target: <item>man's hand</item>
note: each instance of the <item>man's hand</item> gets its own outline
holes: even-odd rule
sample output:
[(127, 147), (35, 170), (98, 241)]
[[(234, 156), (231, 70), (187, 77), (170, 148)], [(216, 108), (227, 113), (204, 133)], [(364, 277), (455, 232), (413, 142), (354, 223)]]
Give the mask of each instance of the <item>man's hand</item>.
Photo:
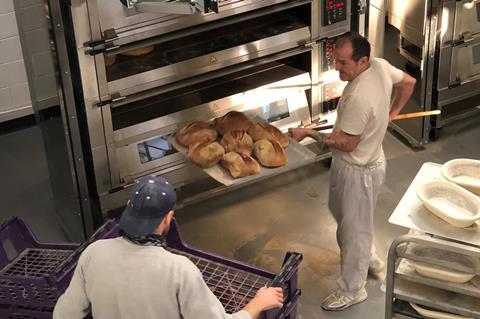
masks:
[(291, 135), (293, 139), (300, 142), (301, 141), (309, 135), (310, 130), (305, 128), (289, 128), (288, 130)]
[(263, 287), (258, 290), (254, 298), (247, 304), (243, 310), (247, 311), (251, 315), (252, 319), (256, 319), (262, 311), (278, 308), (279, 310), (283, 305), (283, 292), (282, 288), (272, 288)]

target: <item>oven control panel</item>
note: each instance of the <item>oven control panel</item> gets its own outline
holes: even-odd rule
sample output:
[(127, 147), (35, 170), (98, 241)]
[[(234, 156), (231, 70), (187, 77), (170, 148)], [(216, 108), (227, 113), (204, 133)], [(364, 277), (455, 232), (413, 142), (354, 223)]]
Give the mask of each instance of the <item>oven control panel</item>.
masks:
[(324, 7), (322, 8), (324, 14), (323, 25), (326, 26), (334, 24), (343, 21), (347, 19), (347, 0), (323, 0)]
[(323, 55), (323, 59), (322, 70), (323, 72), (336, 69), (335, 68), (334, 57), (333, 53), (334, 47), (335, 41), (336, 43), (336, 38), (328, 38), (330, 39), (326, 39), (323, 48), (324, 50)]
[(347, 82), (337, 81), (335, 82), (327, 83), (323, 85), (323, 93), (322, 112), (327, 112), (336, 109), (338, 102)]

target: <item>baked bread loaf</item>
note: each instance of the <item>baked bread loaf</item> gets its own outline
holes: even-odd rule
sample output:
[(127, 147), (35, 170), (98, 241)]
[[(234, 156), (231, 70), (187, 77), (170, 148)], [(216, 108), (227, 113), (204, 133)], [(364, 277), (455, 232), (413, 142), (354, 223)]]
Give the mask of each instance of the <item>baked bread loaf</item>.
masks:
[(243, 113), (236, 111), (230, 111), (223, 116), (215, 119), (214, 121), (214, 125), (220, 135), (225, 135), (228, 131), (237, 130), (247, 131), (253, 124)]
[(288, 161), (285, 151), (278, 141), (273, 140), (262, 139), (255, 142), (254, 147), (254, 153), (257, 159), (259, 160), (260, 164), (266, 167), (277, 167), (285, 165)]
[(147, 46), (140, 48), (129, 50), (121, 53), (122, 55), (129, 56), (136, 56), (134, 57), (145, 55), (153, 51), (155, 47), (152, 44), (151, 46)]
[(221, 164), (231, 173), (232, 177), (237, 178), (251, 175), (255, 175), (260, 173), (260, 166), (256, 160), (249, 156), (241, 153), (233, 152), (229, 152), (224, 155)]
[(255, 142), (262, 139), (274, 140), (278, 141), (283, 148), (287, 147), (289, 143), (288, 137), (284, 134), (276, 127), (268, 123), (257, 123), (248, 129), (248, 133), (252, 138)]
[(245, 131), (235, 130), (234, 131), (230, 131), (225, 134), (221, 140), (221, 144), (224, 148), (226, 152), (236, 152), (245, 154), (251, 156), (253, 152), (253, 140)]
[(202, 141), (193, 143), (189, 147), (188, 154), (188, 158), (194, 163), (202, 168), (208, 168), (213, 166), (222, 160), (225, 153), (224, 149), (218, 142), (214, 142), (207, 140)]
[(217, 138), (217, 133), (215, 129), (207, 123), (205, 122), (196, 121), (191, 123), (184, 127), (179, 131), (175, 134), (176, 140), (183, 146), (187, 147), (193, 143), (206, 140), (211, 141), (215, 141)]

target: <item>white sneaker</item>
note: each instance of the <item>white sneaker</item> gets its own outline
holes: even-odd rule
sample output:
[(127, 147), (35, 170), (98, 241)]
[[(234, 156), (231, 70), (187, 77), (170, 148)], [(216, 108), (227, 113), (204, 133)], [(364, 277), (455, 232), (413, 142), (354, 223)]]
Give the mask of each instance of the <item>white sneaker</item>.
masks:
[(332, 293), (322, 301), (321, 307), (325, 310), (334, 311), (343, 310), (353, 305), (361, 302), (367, 299), (368, 295), (366, 290), (363, 288), (355, 293), (351, 293), (341, 290), (337, 290)]
[(380, 277), (381, 274), (385, 268), (385, 266), (384, 262), (377, 258), (374, 261), (370, 262), (369, 266), (368, 273), (375, 277)]

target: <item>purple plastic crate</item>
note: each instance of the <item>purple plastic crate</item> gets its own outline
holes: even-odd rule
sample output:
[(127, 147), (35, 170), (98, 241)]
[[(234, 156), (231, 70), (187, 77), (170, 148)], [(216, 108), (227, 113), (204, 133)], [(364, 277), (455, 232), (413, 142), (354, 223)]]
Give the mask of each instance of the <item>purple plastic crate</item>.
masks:
[[(107, 221), (90, 239), (80, 246), (72, 244), (40, 244), (22, 220), (14, 218), (0, 227), (0, 268), (0, 319), (36, 319), (51, 318), (54, 305), (58, 297), (67, 288), (81, 252), (95, 240), (118, 237), (118, 220)], [(285, 297), (284, 306), (281, 310), (271, 310), (262, 314), (261, 319), (296, 319), (296, 307), (300, 294), (297, 284), (298, 267), (302, 259), (301, 254), (287, 252), (281, 272), (277, 274), (240, 262), (190, 247), (182, 239), (178, 226), (174, 219), (167, 237), (167, 249), (190, 259), (200, 270), (206, 283), (221, 302), (228, 313), (236, 312), (245, 306), (254, 296), (257, 290), (264, 286), (275, 286), (283, 288)]]
[(167, 237), (167, 249), (175, 253), (183, 255), (190, 259), (200, 270), (206, 283), (221, 302), (229, 314), (240, 310), (253, 298), (257, 290), (264, 286), (271, 286), (282, 287), (284, 291), (284, 307), (279, 310), (270, 310), (263, 313), (259, 318), (266, 319), (296, 319), (296, 308), (301, 292), (297, 287), (298, 273), (298, 268), (303, 256), (297, 253), (287, 253), (284, 260), (282, 269), (279, 274), (267, 271), (251, 265), (230, 259), (208, 252), (193, 248), (186, 244), (182, 237), (178, 227), (174, 219)]
[(36, 307), (22, 306), (4, 305), (0, 305), (0, 319), (51, 319), (52, 317), (53, 308), (47, 307)]
[(44, 308), (53, 307), (59, 297), (68, 286), (81, 253), (89, 244), (96, 240), (117, 235), (116, 230), (117, 221), (113, 220), (107, 222), (83, 244), (60, 244), (40, 243), (27, 226), (21, 219), (15, 217), (0, 226), (0, 305), (7, 305)]

